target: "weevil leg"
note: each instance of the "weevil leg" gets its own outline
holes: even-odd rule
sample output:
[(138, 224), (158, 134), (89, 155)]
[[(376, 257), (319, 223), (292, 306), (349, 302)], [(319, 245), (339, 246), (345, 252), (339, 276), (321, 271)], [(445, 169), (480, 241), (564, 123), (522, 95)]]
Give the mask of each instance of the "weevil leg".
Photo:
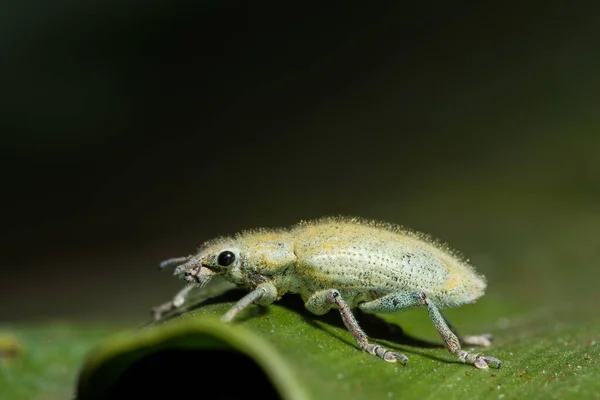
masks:
[(493, 338), (492, 334), (488, 333), (480, 335), (475, 335), (461, 336), (456, 328), (440, 310), (440, 313), (451, 331), (457, 336), (461, 345), (468, 346), (489, 347)]
[(196, 283), (190, 283), (187, 285), (176, 294), (172, 300), (155, 307), (151, 311), (153, 315), (155, 322), (161, 319), (162, 315), (175, 309), (179, 307), (184, 303), (187, 296), (194, 288), (199, 285)]
[(501, 361), (496, 358), (477, 354), (473, 354), (463, 350), (461, 348), (460, 342), (456, 334), (451, 330), (442, 314), (437, 306), (431, 301), (427, 297), (424, 293), (419, 293), (418, 296), (422, 304), (426, 306), (430, 317), (434, 324), (438, 332), (446, 344), (448, 350), (452, 353), (458, 356), (461, 361), (465, 362), (469, 362), (473, 364), (478, 368), (483, 369), (487, 369), (490, 364), (494, 364), (499, 368), (501, 365)]
[(358, 307), (363, 311), (370, 313), (380, 312), (383, 313), (393, 313), (405, 309), (424, 305), (423, 304), (417, 295), (409, 293), (393, 293), (378, 299), (359, 304)]
[(272, 283), (264, 283), (259, 285), (258, 285), (256, 289), (246, 295), (241, 299), (230, 309), (222, 316), (221, 321), (226, 323), (230, 322), (242, 311), (252, 304), (255, 303), (262, 305), (268, 305), (274, 302), (277, 298), (277, 290)]
[(338, 290), (330, 289), (331, 290), (320, 291), (314, 294), (307, 300), (305, 305), (307, 309), (317, 315), (321, 315), (330, 310), (333, 306), (337, 306), (345, 326), (353, 335), (360, 349), (365, 350), (371, 354), (379, 357), (388, 362), (394, 363), (399, 360), (403, 364), (408, 363), (408, 358), (403, 354), (391, 351), (379, 345), (369, 343), (368, 338), (364, 332), (360, 327), (355, 317), (347, 304), (342, 298)]
[[(472, 353), (462, 350), (458, 337), (453, 330), (447, 320), (442, 314), (437, 306), (431, 301), (427, 297), (424, 293), (409, 294), (405, 293), (391, 294), (370, 302), (360, 304), (359, 308), (366, 312), (382, 312), (389, 313), (412, 307), (425, 305), (432, 320), (438, 332), (444, 341), (448, 350), (452, 353), (458, 356), (461, 361), (473, 363), (477, 368), (486, 369), (490, 363), (500, 367), (502, 362), (495, 358)], [(463, 343), (467, 344), (464, 339), (463, 337)], [(471, 340), (478, 337), (471, 337)]]

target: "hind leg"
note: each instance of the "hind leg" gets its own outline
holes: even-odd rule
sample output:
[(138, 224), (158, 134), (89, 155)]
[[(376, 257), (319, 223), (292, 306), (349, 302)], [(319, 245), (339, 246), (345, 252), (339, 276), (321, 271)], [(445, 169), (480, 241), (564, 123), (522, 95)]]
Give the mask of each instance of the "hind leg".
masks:
[(461, 345), (468, 346), (489, 347), (493, 338), (492, 334), (488, 333), (479, 335), (475, 335), (461, 336), (458, 332), (456, 328), (447, 318), (440, 310), (440, 313), (451, 331), (457, 336)]
[[(488, 368), (489, 363), (501, 367), (501, 361), (495, 358), (472, 353), (462, 350), (460, 342), (457, 336), (437, 306), (423, 293), (416, 293), (412, 294), (402, 293), (398, 294), (391, 294), (370, 302), (360, 304), (359, 308), (366, 312), (382, 312), (389, 313), (412, 307), (421, 306), (426, 306), (430, 317), (436, 329), (444, 341), (448, 350), (457, 356), (462, 361), (474, 364), (477, 368), (484, 369)], [(474, 341), (482, 339), (480, 337)]]

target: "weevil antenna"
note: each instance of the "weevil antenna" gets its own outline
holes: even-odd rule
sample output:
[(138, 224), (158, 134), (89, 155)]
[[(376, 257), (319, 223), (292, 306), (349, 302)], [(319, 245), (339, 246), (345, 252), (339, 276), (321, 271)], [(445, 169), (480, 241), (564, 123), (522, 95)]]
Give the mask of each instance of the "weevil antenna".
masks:
[(188, 261), (192, 258), (191, 254), (190, 256), (182, 257), (171, 258), (163, 261), (159, 264), (159, 270), (163, 270), (167, 268), (177, 266), (182, 264)]

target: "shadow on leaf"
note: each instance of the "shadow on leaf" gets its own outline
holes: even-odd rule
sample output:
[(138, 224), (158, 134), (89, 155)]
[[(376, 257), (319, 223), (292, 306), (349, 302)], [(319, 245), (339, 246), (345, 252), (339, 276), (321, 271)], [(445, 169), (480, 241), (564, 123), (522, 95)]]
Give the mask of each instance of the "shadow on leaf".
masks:
[[(370, 338), (377, 340), (384, 340), (398, 345), (429, 349), (440, 348), (445, 348), (444, 344), (427, 341), (408, 334), (398, 325), (386, 321), (377, 315), (365, 313), (355, 308), (354, 313), (361, 326)], [(276, 304), (302, 316), (307, 323), (322, 330), (318, 323), (324, 323), (337, 328), (346, 329), (338, 312), (334, 309), (324, 315), (319, 316), (312, 313), (305, 308), (300, 295), (287, 295), (280, 299)], [(232, 289), (214, 297), (206, 299), (183, 310), (172, 313), (165, 319), (172, 319), (184, 313), (214, 304), (234, 303), (248, 293), (241, 289)], [(251, 312), (246, 312), (237, 319), (238, 322), (268, 314), (268, 307), (258, 306)], [(429, 358), (447, 362), (453, 362), (447, 359), (435, 357), (429, 354), (412, 351), (408, 351)], [(349, 345), (356, 347), (355, 341), (348, 341), (334, 334), (334, 337)]]

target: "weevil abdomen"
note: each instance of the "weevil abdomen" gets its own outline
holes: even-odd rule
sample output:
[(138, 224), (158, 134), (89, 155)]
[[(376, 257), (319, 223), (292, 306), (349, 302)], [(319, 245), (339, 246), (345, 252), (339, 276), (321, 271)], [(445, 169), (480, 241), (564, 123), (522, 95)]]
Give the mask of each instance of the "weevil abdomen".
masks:
[(434, 243), (420, 235), (391, 227), (340, 220), (326, 220), (300, 226), (293, 234), (297, 259), (296, 273), (302, 281), (302, 297), (321, 289), (334, 288), (339, 290), (352, 308), (358, 302), (369, 301), (393, 293), (407, 293), (426, 292), (429, 298), (444, 307), (454, 306), (474, 301), (483, 294), (486, 281), (465, 262), (442, 245)]

